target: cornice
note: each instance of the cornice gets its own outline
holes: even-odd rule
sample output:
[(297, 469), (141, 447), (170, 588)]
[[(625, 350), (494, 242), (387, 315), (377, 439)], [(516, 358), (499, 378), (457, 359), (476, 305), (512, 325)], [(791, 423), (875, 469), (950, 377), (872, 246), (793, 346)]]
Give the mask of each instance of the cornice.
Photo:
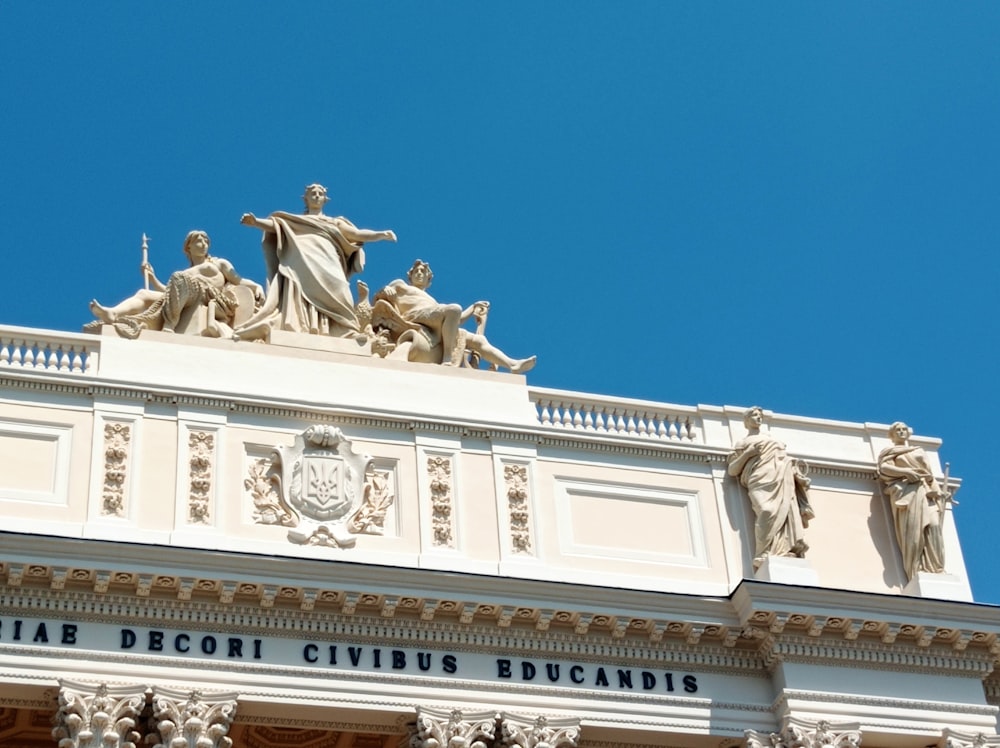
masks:
[[(728, 448), (688, 443), (668, 438), (622, 435), (592, 431), (561, 430), (539, 426), (511, 426), (473, 421), (461, 422), (370, 410), (360, 410), (292, 401), (269, 401), (186, 390), (171, 390), (97, 378), (84, 374), (47, 374), (42, 371), (10, 369), (0, 374), (0, 388), (61, 394), (87, 398), (129, 399), (157, 405), (201, 408), (244, 415), (398, 431), (423, 431), (457, 436), (530, 443), (549, 448), (706, 464), (718, 467), (726, 463)], [(809, 457), (810, 470), (816, 476), (864, 479), (873, 479), (875, 466), (844, 462), (820, 460)]]

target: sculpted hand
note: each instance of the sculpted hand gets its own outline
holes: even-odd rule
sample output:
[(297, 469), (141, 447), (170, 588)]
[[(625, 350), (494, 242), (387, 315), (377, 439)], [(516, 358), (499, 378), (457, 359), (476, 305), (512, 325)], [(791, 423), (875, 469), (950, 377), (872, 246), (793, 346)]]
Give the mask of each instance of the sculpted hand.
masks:
[(245, 213), (241, 218), (241, 222), (243, 225), (254, 226), (257, 224), (257, 219), (255, 215), (251, 213)]
[(151, 277), (155, 275), (154, 270), (151, 264), (147, 262), (143, 262), (140, 268), (143, 275), (147, 275)]
[(391, 230), (384, 231), (385, 239), (389, 241), (396, 242), (397, 240), (396, 234)]

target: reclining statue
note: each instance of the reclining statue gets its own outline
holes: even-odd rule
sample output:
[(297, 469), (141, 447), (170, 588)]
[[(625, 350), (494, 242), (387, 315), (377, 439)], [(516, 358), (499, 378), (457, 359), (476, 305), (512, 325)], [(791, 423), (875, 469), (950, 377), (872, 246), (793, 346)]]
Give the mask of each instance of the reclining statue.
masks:
[(90, 302), (90, 309), (98, 321), (89, 325), (84, 329), (92, 329), (103, 324), (112, 324), (120, 335), (127, 338), (137, 338), (143, 329), (216, 337), (233, 337), (233, 327), (252, 316), (256, 302), (263, 301), (263, 288), (254, 281), (241, 278), (229, 261), (209, 255), (210, 239), (206, 232), (196, 230), (188, 233), (182, 248), (190, 263), (189, 268), (173, 273), (165, 285), (157, 278), (151, 265), (146, 262), (141, 266), (153, 289), (140, 289), (136, 294), (110, 307), (103, 306), (95, 299)]
[[(526, 373), (536, 364), (536, 357), (513, 359), (490, 343), (482, 332), (489, 306), (488, 302), (478, 302), (464, 309), (458, 304), (440, 304), (426, 291), (433, 277), (429, 264), (417, 259), (407, 274), (407, 280), (396, 279), (377, 293), (371, 309), (371, 325), (374, 331), (387, 330), (395, 349), (387, 356), (417, 362), (455, 366), (473, 366), (480, 357), (495, 367), (502, 366), (516, 373)], [(461, 329), (460, 324), (473, 317), (479, 325), (477, 332)]]

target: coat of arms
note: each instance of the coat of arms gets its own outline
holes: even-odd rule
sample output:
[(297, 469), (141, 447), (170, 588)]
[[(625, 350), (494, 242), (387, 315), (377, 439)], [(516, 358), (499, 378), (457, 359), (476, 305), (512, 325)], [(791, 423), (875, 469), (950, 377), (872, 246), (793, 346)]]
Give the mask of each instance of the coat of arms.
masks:
[(386, 511), (394, 498), (389, 495), (386, 474), (372, 470), (373, 457), (355, 453), (350, 442), (337, 427), (315, 424), (296, 437), (292, 447), (277, 446), (268, 460), (260, 460), (250, 467), (250, 477), (244, 482), (254, 501), (256, 522), (263, 524), (281, 524), (289, 527), (288, 539), (297, 544), (325, 545), (348, 548), (355, 545), (357, 533), (382, 534)]

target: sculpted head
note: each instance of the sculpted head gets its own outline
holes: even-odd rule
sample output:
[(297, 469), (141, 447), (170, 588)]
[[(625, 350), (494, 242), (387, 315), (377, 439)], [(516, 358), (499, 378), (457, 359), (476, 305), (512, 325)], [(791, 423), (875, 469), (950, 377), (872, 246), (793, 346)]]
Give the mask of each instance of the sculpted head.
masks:
[(889, 438), (897, 445), (905, 444), (912, 435), (912, 430), (908, 425), (903, 422), (894, 422), (890, 427), (888, 431)]
[(744, 424), (748, 430), (759, 429), (764, 421), (764, 410), (759, 406), (753, 406), (744, 413)]
[(429, 264), (417, 258), (407, 274), (407, 278), (410, 284), (418, 288), (425, 289), (431, 284), (433, 274)]
[(183, 251), (190, 261), (194, 262), (194, 255), (203, 258), (208, 255), (208, 251), (211, 243), (208, 234), (202, 230), (193, 230), (188, 233), (184, 242)]
[(322, 184), (314, 183), (305, 187), (303, 198), (307, 210), (312, 209), (321, 209), (329, 200), (326, 188)]

